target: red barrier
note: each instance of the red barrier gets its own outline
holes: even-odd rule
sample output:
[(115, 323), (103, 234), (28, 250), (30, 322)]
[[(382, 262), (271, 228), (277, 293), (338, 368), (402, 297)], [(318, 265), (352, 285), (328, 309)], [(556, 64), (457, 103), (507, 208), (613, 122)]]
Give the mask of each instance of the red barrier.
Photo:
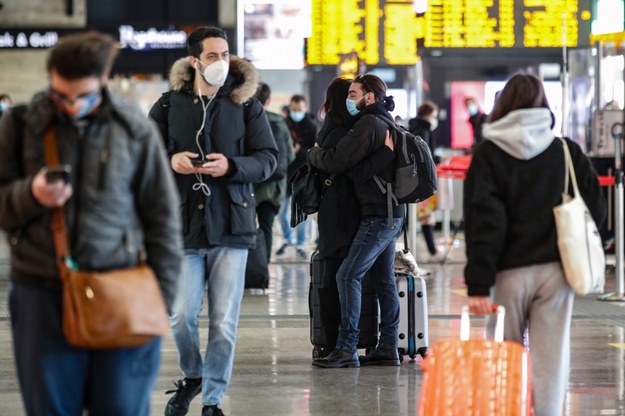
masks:
[[(471, 162), (471, 155), (464, 155), (460, 156), (455, 156), (450, 159), (448, 163), (443, 165), (441, 164), (437, 165), (437, 174), (439, 178), (449, 178), (453, 179), (464, 180), (466, 176), (466, 173)], [(610, 186), (614, 186), (615, 182), (614, 176), (598, 176), (598, 178), (600, 185), (605, 187)]]

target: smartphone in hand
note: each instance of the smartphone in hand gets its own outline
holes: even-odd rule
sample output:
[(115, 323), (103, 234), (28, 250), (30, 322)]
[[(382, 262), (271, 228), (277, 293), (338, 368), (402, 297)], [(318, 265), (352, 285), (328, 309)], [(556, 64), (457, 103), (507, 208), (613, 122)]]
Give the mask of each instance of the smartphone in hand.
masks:
[(72, 169), (70, 165), (65, 164), (63, 165), (53, 166), (49, 166), (45, 168), (45, 177), (47, 182), (50, 183), (57, 181), (61, 181), (65, 183), (68, 183), (70, 179), (69, 176)]
[(199, 158), (194, 158), (196, 159), (191, 159), (191, 164), (192, 162), (193, 166), (202, 166), (205, 162), (206, 164), (207, 160)]

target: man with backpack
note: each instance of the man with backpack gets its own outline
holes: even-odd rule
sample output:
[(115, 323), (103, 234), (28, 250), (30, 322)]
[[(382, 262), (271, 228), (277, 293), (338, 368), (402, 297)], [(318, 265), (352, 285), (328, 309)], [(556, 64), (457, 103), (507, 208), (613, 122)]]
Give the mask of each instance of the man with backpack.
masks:
[[(363, 365), (385, 365), (396, 366), (400, 364), (397, 348), (399, 317), (399, 300), (394, 273), (395, 241), (402, 228), (405, 207), (400, 204), (391, 206), (390, 221), (388, 213), (387, 198), (374, 178), (364, 178), (358, 182), (352, 177), (361, 208), (360, 223), (348, 253), (336, 274), (341, 306), (341, 321), (336, 348), (328, 355), (313, 361), (314, 366), (325, 368), (356, 367)], [(322, 171), (333, 173), (342, 173), (366, 159), (383, 146), (394, 147), (389, 132), (389, 125), (383, 120), (387, 120), (394, 126), (393, 119), (389, 112), (395, 107), (392, 97), (386, 97), (386, 84), (376, 75), (366, 74), (355, 78), (350, 87), (346, 102), (347, 110), (357, 119), (354, 126), (336, 147), (328, 149), (313, 147), (308, 154), (308, 162)], [(380, 339), (376, 348), (366, 356), (357, 356), (358, 332), (361, 304), (362, 279), (369, 269), (373, 270), (372, 276), (376, 279), (375, 285), (380, 305)], [(393, 182), (394, 164), (390, 163), (375, 176), (389, 182)]]
[[(258, 87), (257, 70), (246, 60), (230, 55), (226, 34), (221, 28), (200, 26), (187, 37), (189, 56), (175, 62), (170, 73), (170, 93), (167, 107), (159, 100), (150, 110), (150, 117), (157, 122), (165, 139), (168, 155), (181, 199), (181, 205), (184, 252), (183, 268), (170, 319), (173, 335), (179, 354), (179, 360), (184, 379), (179, 381), (165, 411), (166, 416), (186, 416), (192, 398), (202, 392), (203, 416), (223, 416), (220, 405), (230, 381), (235, 351), (237, 329), (245, 280), (245, 270), (248, 250), (254, 248), (257, 233), (254, 184), (270, 178), (276, 166), (277, 148), (262, 105), (253, 97)], [(208, 305), (209, 330), (205, 355), (200, 352), (199, 319), (205, 292)]]

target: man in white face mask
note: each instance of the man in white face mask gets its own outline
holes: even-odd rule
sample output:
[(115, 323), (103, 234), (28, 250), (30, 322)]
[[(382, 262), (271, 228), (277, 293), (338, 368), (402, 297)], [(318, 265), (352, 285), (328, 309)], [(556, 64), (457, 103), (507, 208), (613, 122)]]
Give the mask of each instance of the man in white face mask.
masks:
[[(259, 77), (255, 68), (247, 61), (230, 55), (225, 31), (215, 27), (201, 27), (187, 37), (189, 56), (175, 62), (170, 73), (169, 89), (150, 110), (150, 117), (157, 122), (165, 139), (171, 166), (175, 174), (180, 196), (185, 254), (177, 292), (170, 319), (174, 339), (178, 348), (180, 368), (184, 378), (178, 382), (165, 410), (165, 416), (186, 416), (191, 399), (202, 392), (203, 416), (223, 416), (220, 405), (230, 380), (236, 343), (236, 334), (245, 280), (245, 270), (248, 250), (254, 248), (256, 237), (256, 214), (253, 184), (269, 179), (276, 166), (277, 147), (262, 104), (253, 98), (258, 87)], [(208, 316), (210, 323), (206, 353), (200, 352), (198, 320), (205, 292), (208, 299)]]

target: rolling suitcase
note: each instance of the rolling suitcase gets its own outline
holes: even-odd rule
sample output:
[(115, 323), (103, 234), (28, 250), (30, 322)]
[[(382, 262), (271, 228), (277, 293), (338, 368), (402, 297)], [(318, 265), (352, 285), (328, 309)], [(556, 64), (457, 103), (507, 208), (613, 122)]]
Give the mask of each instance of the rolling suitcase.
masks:
[[(319, 290), (323, 280), (323, 260), (316, 250), (311, 257), (310, 273), (311, 277), (309, 288), (310, 339), (313, 346), (313, 359), (322, 356), (327, 343), (322, 319)], [(379, 335), (379, 312), (377, 296), (374, 288), (366, 274), (363, 280), (362, 290), (361, 313), (359, 325), (360, 332), (359, 337), (358, 348), (368, 350), (377, 346)], [(336, 313), (340, 313), (340, 308), (337, 304)]]
[(462, 313), (460, 339), (450, 339), (438, 341), (431, 347), (427, 357), (422, 364), (424, 376), (419, 401), (419, 416), (449, 415), (454, 416), (529, 416), (533, 415), (530, 356), (521, 344), (509, 341), (503, 341), (503, 318), (506, 310), (501, 306), (496, 307), (497, 315), (497, 324), (495, 330), (495, 339), (469, 339), (470, 329), (468, 307), (464, 305)]
[(398, 333), (398, 352), (402, 361), (404, 356), (409, 356), (412, 360), (418, 355), (425, 357), (427, 353), (428, 345), (428, 314), (426, 284), (422, 277), (415, 277), (411, 274), (403, 273), (396, 273), (397, 284), (400, 303), (400, 319)]

